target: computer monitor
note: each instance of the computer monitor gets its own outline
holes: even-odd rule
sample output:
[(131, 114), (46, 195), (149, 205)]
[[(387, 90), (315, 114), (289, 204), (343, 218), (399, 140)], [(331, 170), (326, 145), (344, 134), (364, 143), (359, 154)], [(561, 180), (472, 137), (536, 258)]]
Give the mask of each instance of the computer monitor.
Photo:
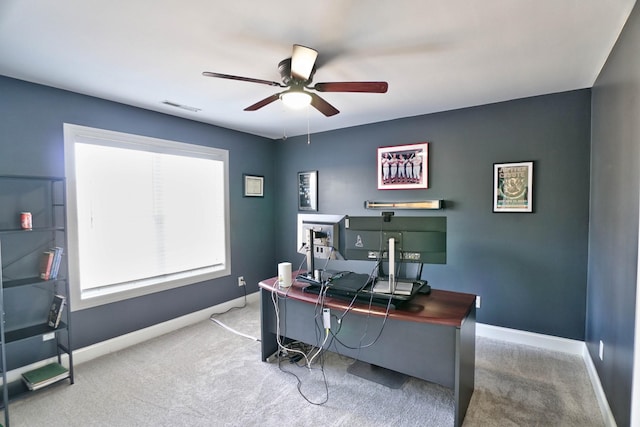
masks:
[(388, 293), (394, 293), (399, 282), (397, 278), (397, 266), (404, 263), (433, 264), (446, 264), (446, 244), (447, 222), (446, 217), (438, 216), (395, 216), (391, 213), (383, 213), (383, 216), (346, 216), (345, 221), (345, 230), (343, 242), (344, 249), (343, 253), (346, 260), (367, 260), (379, 262), (381, 266), (384, 261), (388, 264), (388, 277), (383, 279), (378, 287), (388, 286)]
[(302, 274), (310, 279), (320, 280), (314, 276), (316, 270), (315, 265), (315, 259), (345, 259), (342, 255), (341, 242), (340, 236), (344, 233), (344, 215), (306, 214), (298, 214), (298, 231), (297, 242), (298, 252), (306, 255), (306, 272)]
[(446, 248), (447, 218), (440, 216), (403, 216), (347, 216), (345, 220), (344, 247), (343, 253), (346, 260), (375, 260), (388, 259), (388, 243), (390, 238), (394, 238), (398, 261), (416, 263), (439, 264), (446, 264)]

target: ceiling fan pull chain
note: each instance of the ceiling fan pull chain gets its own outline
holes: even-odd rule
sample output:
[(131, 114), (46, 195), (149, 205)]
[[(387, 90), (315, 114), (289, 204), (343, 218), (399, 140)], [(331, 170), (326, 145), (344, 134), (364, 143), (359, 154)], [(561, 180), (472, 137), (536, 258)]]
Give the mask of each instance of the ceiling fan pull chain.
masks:
[(307, 144), (310, 145), (310, 122), (309, 113), (310, 109), (308, 105), (306, 108), (307, 120), (307, 136), (308, 136), (307, 140)]

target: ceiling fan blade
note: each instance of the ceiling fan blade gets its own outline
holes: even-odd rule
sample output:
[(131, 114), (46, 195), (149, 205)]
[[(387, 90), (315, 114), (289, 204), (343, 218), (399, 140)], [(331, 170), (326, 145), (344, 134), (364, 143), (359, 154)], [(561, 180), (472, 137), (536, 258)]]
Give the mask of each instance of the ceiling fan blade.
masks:
[(388, 82), (328, 82), (326, 83), (318, 83), (312, 88), (320, 92), (353, 92), (376, 93), (386, 93), (388, 88)]
[(279, 99), (281, 93), (277, 93), (266, 98), (244, 109), (244, 111), (255, 111)]
[(309, 93), (312, 98), (311, 105), (326, 116), (329, 117), (338, 114), (340, 110), (338, 110), (318, 95), (314, 93)]
[(201, 74), (204, 76), (220, 78), (241, 81), (264, 84), (271, 86), (286, 87), (280, 83), (274, 81), (270, 81), (238, 76), (225, 74), (205, 71)]
[(314, 49), (295, 44), (294, 43), (291, 60), (291, 77), (298, 80), (307, 81), (311, 75), (313, 71), (318, 52)]

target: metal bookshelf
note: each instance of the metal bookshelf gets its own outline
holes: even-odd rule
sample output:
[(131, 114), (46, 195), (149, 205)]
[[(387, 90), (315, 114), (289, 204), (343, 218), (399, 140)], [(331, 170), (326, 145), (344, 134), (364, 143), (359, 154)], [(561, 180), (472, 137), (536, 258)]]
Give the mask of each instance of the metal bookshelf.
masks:
[[(5, 426), (10, 426), (9, 403), (14, 400), (34, 393), (20, 377), (9, 382), (7, 373), (11, 371), (21, 372), (40, 366), (53, 360), (67, 368), (68, 374), (47, 385), (44, 389), (68, 380), (71, 385), (74, 381), (70, 323), (69, 284), (67, 279), (66, 254), (62, 256), (59, 273), (55, 279), (43, 280), (39, 276), (42, 254), (55, 246), (67, 248), (65, 200), (65, 179), (60, 177), (0, 175), (0, 277), (0, 366), (2, 377), (2, 400), (0, 409), (4, 410)], [(53, 297), (56, 293), (66, 297), (61, 323), (55, 329), (49, 326), (48, 317)], [(23, 210), (33, 212), (33, 229), (21, 229), (20, 214)]]

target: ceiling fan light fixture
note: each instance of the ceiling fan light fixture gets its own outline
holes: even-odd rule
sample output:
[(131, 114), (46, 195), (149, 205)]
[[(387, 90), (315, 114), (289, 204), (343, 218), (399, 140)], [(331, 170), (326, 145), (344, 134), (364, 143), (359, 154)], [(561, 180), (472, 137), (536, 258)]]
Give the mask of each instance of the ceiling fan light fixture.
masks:
[(299, 91), (287, 91), (280, 95), (280, 98), (285, 105), (289, 108), (294, 109), (301, 109), (309, 105), (312, 99), (310, 94), (306, 92), (297, 90)]

